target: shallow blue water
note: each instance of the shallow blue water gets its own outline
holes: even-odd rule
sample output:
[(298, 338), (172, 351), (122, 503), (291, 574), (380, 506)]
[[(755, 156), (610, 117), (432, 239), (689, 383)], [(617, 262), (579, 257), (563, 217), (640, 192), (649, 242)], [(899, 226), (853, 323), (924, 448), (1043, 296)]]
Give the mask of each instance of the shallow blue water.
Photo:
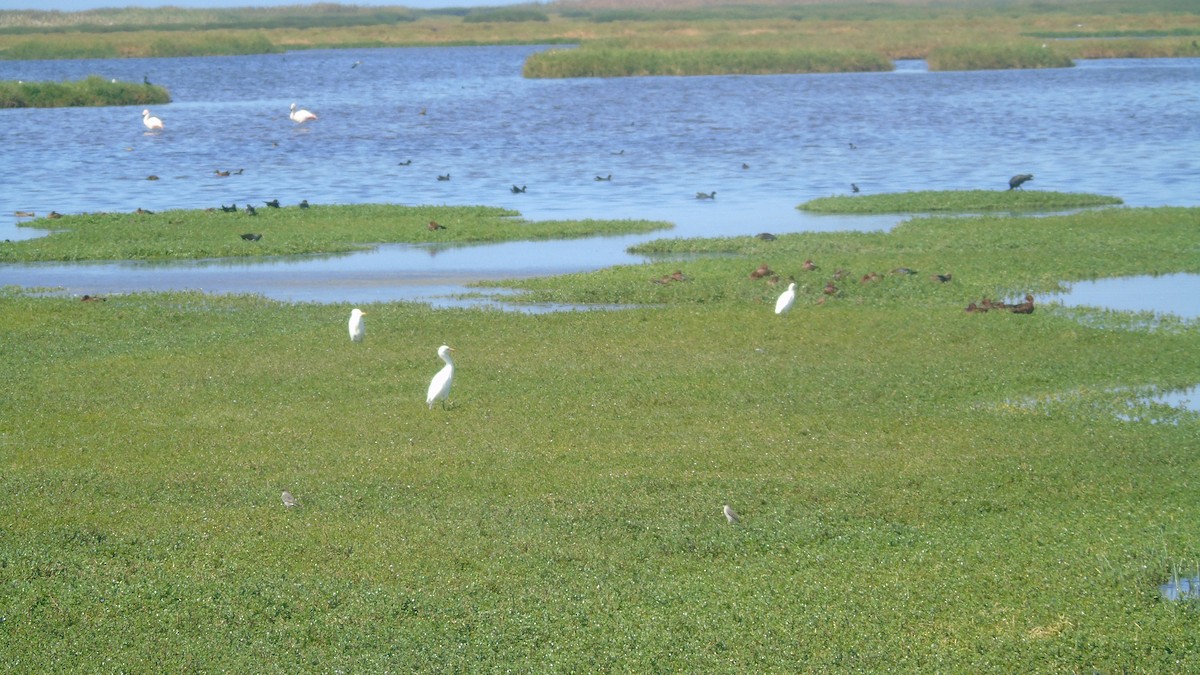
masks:
[[(647, 218), (675, 222), (673, 231), (635, 237), (430, 250), (395, 245), (370, 253), (297, 261), (243, 261), (203, 263), (0, 266), (0, 285), (62, 286), (76, 293), (173, 288), (256, 292), (287, 300), (353, 301), (436, 298), (471, 280), (579, 271), (641, 260), (624, 252), (627, 245), (652, 238), (890, 228), (900, 217), (821, 217), (798, 212), (794, 205), (814, 197), (847, 193), (854, 182), (866, 193), (930, 189), (1004, 188), (1013, 173), (1033, 173), (1029, 188), (1119, 195), (1132, 206), (1195, 205), (1200, 193), (1200, 59), (1089, 61), (1072, 69), (931, 73), (919, 62), (902, 62), (893, 73), (546, 80), (521, 78), (522, 60), (545, 46), (315, 51), (261, 56), (160, 59), (0, 62), (0, 79), (57, 80), (97, 75), (135, 82), (145, 77), (170, 89), (174, 103), (151, 108), (167, 125), (162, 133), (145, 132), (138, 107), (0, 111), (0, 141), (6, 167), (0, 199), (0, 241), (40, 234), (17, 226), (15, 211), (72, 212), (208, 207), (273, 199), (321, 203), (484, 204), (515, 208), (528, 218)], [(286, 116), (292, 101), (319, 114), (318, 122), (297, 127)], [(717, 191), (716, 200), (696, 201), (697, 191)], [(245, 169), (240, 176), (215, 177), (216, 170)], [(510, 193), (513, 184), (529, 186), (525, 194)]]
[(1164, 599), (1171, 601), (1190, 600), (1200, 599), (1200, 576), (1179, 578), (1160, 585), (1160, 591)]
[(1067, 294), (1046, 299), (1070, 306), (1084, 306), (1131, 312), (1151, 311), (1161, 314), (1169, 314), (1188, 320), (1200, 319), (1200, 274), (1166, 274), (1102, 279), (1070, 283)]

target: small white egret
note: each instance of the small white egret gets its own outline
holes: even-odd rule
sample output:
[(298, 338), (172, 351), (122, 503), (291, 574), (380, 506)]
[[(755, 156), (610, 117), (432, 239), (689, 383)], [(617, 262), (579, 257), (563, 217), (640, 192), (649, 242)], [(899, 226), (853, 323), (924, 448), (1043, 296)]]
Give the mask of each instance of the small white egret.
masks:
[(740, 519), (737, 513), (727, 504), (723, 508), (723, 512), (729, 524), (734, 524), (739, 523)]
[(290, 107), (290, 118), (297, 123), (303, 123), (312, 120), (319, 119), (316, 115), (305, 109), (297, 109), (296, 103), (292, 103)]
[(365, 333), (365, 326), (363, 317), (367, 314), (356, 307), (351, 313), (348, 325), (350, 339), (356, 343), (362, 343)]
[(282, 492), (281, 499), (284, 506), (290, 509), (299, 505), (299, 503), (293, 495), (286, 490)]
[(454, 362), (449, 354), (455, 350), (443, 344), (438, 350), (437, 354), (446, 364), (433, 378), (429, 386), (427, 396), (427, 404), (431, 410), (434, 402), (441, 400), (444, 409), (450, 392), (454, 370)]
[(143, 123), (147, 129), (154, 130), (161, 130), (165, 128), (161, 119), (152, 115), (148, 109), (144, 109), (142, 113)]
[(775, 305), (775, 312), (778, 316), (789, 311), (794, 304), (796, 292), (796, 282), (791, 282), (788, 287), (778, 298)]

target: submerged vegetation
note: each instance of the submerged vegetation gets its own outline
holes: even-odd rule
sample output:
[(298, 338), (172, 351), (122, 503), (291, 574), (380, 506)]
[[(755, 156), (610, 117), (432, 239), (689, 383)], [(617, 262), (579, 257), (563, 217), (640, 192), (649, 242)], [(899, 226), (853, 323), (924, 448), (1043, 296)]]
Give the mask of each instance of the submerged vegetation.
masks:
[[(6, 671), (87, 670), (101, 653), (112, 671), (227, 670), (461, 671), (790, 672), (798, 669), (842, 671), (1200, 671), (1195, 601), (1165, 602), (1158, 587), (1200, 561), (1200, 414), (1180, 411), (1159, 425), (1128, 415), (1140, 391), (1186, 388), (1200, 381), (1200, 328), (1194, 320), (1167, 331), (1096, 326), (1040, 300), (1033, 314), (963, 312), (967, 301), (1038, 292), (1061, 280), (1167, 270), (1200, 272), (1199, 209), (1114, 209), (1051, 217), (919, 218), (886, 233), (819, 233), (659, 243), (646, 249), (721, 253), (535, 281), (544, 297), (656, 305), (615, 312), (516, 313), (437, 309), (406, 303), (368, 304), (365, 342), (354, 345), (345, 331), (351, 305), (283, 304), (259, 298), (134, 294), (87, 302), (0, 289), (0, 468), (0, 607)], [(427, 410), (423, 397), (443, 342), (455, 348), (457, 368), (448, 408)], [(771, 311), (781, 286), (746, 275), (764, 262), (802, 289), (789, 315)], [(729, 525), (722, 504), (742, 515)], [(285, 508), (284, 489), (300, 502)]]
[[(500, 208), (464, 206), (412, 207), (380, 204), (269, 208), (260, 204), (252, 216), (245, 211), (227, 212), (221, 209), (67, 215), (56, 219), (41, 218), (20, 224), (54, 230), (48, 236), (0, 244), (0, 262), (179, 259), (349, 252), (369, 248), (379, 243), (412, 243), (452, 245), (519, 240), (558, 239), (646, 232), (672, 227), (669, 223), (637, 220), (525, 221), (516, 212)], [(243, 233), (261, 237), (242, 238)]]
[(0, 108), (35, 108), (54, 107), (163, 104), (171, 101), (170, 96), (165, 88), (150, 84), (121, 82), (114, 80), (107, 80), (97, 76), (89, 76), (83, 80), (72, 82), (34, 82), (0, 81)]
[(1028, 190), (950, 190), (946, 191), (917, 191), (868, 195), (842, 195), (817, 198), (801, 204), (796, 208), (816, 213), (843, 214), (866, 214), (948, 212), (969, 213), (973, 212), (1038, 210), (1049, 211), (1102, 206), (1118, 205), (1124, 202), (1120, 198), (1102, 195)]
[[(226, 9), (136, 8), (82, 12), (0, 11), (0, 59), (245, 54), (312, 48), (573, 43), (580, 47), (574, 55), (534, 55), (525, 71), (532, 77), (568, 77), (576, 74), (786, 72), (825, 72), (829, 70), (879, 70), (879, 63), (906, 58), (928, 58), (935, 69), (1065, 67), (1075, 59), (1120, 56), (1199, 56), (1200, 13), (1193, 3), (1171, 0), (1087, 2), (1080, 0), (1009, 5), (966, 1), (956, 2), (714, 4), (701, 6), (666, 3), (658, 7), (625, 7), (598, 2), (505, 7), (426, 10), (323, 4), (291, 7)], [(1071, 36), (1046, 44), (1048, 36)]]

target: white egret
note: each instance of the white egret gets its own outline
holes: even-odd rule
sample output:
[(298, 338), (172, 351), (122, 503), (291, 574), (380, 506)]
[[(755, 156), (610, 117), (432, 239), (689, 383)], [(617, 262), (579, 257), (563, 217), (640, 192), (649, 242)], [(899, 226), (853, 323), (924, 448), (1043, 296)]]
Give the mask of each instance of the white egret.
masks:
[(143, 123), (147, 129), (154, 130), (161, 130), (165, 128), (161, 119), (152, 115), (148, 109), (144, 109), (142, 113)]
[(284, 506), (290, 509), (299, 505), (299, 503), (293, 495), (286, 490), (282, 492), (281, 499)]
[(365, 333), (365, 327), (363, 317), (367, 314), (356, 307), (351, 313), (348, 325), (350, 338), (354, 343), (362, 343)]
[(315, 120), (319, 118), (316, 115), (305, 109), (298, 109), (296, 104), (292, 103), (290, 107), (290, 118), (297, 123), (303, 123), (310, 120)]
[(427, 396), (427, 404), (431, 410), (435, 401), (441, 400), (444, 409), (450, 392), (454, 370), (454, 362), (449, 354), (455, 350), (443, 344), (438, 350), (438, 355), (446, 364), (433, 378), (429, 386)]
[(740, 519), (737, 513), (727, 504), (723, 508), (723, 512), (729, 524), (733, 524), (738, 523)]
[(788, 287), (778, 298), (775, 305), (775, 312), (778, 316), (789, 311), (794, 304), (796, 292), (796, 282), (791, 282)]

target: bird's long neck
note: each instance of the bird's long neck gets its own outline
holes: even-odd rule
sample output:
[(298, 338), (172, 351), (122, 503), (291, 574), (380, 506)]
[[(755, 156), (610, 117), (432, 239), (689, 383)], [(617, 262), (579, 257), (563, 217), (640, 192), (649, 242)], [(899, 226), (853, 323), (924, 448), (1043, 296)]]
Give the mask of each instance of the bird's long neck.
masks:
[(442, 360), (448, 365), (452, 370), (454, 366), (454, 361), (449, 353), (440, 355)]

